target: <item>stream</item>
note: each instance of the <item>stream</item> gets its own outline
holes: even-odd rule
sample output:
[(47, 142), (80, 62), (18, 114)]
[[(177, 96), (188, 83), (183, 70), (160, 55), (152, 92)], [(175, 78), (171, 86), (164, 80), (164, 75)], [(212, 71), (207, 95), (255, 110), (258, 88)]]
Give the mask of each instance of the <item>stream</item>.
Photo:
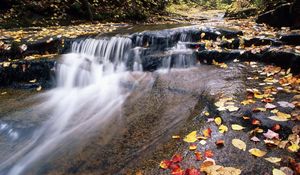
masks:
[[(126, 168), (134, 166), (140, 160), (152, 154), (158, 145), (164, 142), (172, 133), (180, 130), (185, 122), (193, 115), (193, 110), (204, 107), (205, 100), (203, 101), (204, 94), (213, 96), (221, 93), (234, 94), (243, 84), (240, 73), (242, 67), (236, 66), (228, 70), (200, 64), (196, 57), (195, 52), (201, 46), (197, 41), (201, 31), (192, 26), (170, 29), (149, 31), (110, 36), (101, 36), (73, 41), (70, 53), (62, 54), (56, 66), (56, 87), (38, 95), (28, 92), (18, 92), (11, 96), (15, 101), (1, 101), (0, 136), (0, 174), (7, 175), (40, 174), (126, 174)], [(215, 31), (208, 28), (202, 30), (210, 30), (213, 34)]]

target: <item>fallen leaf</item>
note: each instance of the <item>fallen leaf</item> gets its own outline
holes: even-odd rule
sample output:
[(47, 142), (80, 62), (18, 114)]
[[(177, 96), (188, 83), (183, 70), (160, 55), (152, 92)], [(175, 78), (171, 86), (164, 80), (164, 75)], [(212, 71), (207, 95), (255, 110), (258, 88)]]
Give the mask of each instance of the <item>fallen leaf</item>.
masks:
[(261, 121), (257, 119), (253, 119), (251, 123), (253, 124), (251, 125), (260, 126), (261, 125)]
[(232, 106), (227, 106), (226, 109), (230, 112), (238, 111), (240, 109), (238, 107)]
[(277, 116), (280, 118), (290, 119), (292, 117), (290, 116), (292, 115), (281, 112), (277, 112)]
[(210, 158), (206, 158), (206, 160), (202, 163), (200, 167), (200, 171), (203, 171), (207, 168), (211, 166), (215, 165), (215, 161), (214, 160)]
[(208, 175), (240, 175), (242, 170), (238, 169), (231, 167), (225, 167), (217, 165), (212, 165), (207, 167), (203, 169), (202, 168), (203, 172), (204, 172)]
[(232, 129), (237, 131), (245, 129), (243, 126), (236, 124), (232, 124), (231, 127)]
[(186, 169), (185, 174), (183, 175), (200, 175), (200, 171), (199, 173), (198, 169), (192, 168), (190, 169)]
[(224, 133), (228, 131), (228, 127), (224, 125), (221, 125), (219, 128), (219, 132), (222, 133)]
[(190, 144), (189, 149), (189, 150), (193, 151), (197, 149), (197, 144), (194, 143)]
[(299, 148), (299, 145), (297, 144), (292, 144), (292, 145), (288, 147), (288, 150), (292, 152), (298, 152)]
[(180, 136), (176, 135), (172, 136), (172, 139), (180, 139)]
[(182, 161), (183, 159), (181, 155), (179, 154), (175, 154), (172, 158), (171, 160), (173, 163), (177, 163)]
[(284, 172), (278, 169), (274, 168), (272, 171), (272, 174), (275, 175), (286, 175)]
[(40, 91), (42, 90), (42, 86), (40, 86), (35, 90)]
[(197, 131), (193, 131), (187, 135), (184, 139), (185, 142), (192, 143), (197, 141), (198, 140), (197, 137)]
[(283, 159), (276, 157), (269, 157), (264, 159), (272, 163), (278, 163)]
[(267, 154), (266, 153), (265, 151), (262, 151), (256, 148), (252, 148), (254, 149), (250, 149), (249, 152), (253, 155), (257, 157), (262, 157)]
[(275, 121), (282, 122), (288, 121), (289, 120), (285, 118), (281, 118), (277, 116), (270, 116), (272, 117), (267, 117), (270, 119)]
[(273, 131), (279, 131), (281, 129), (281, 125), (279, 124), (274, 124), (272, 128)]
[(204, 136), (209, 138), (210, 137), (211, 137), (212, 130), (209, 128), (207, 129), (206, 129), (202, 131)]
[(201, 140), (199, 143), (202, 145), (205, 145), (207, 142), (205, 140)]
[(295, 105), (291, 103), (284, 101), (281, 101), (277, 102), (281, 107), (288, 108), (295, 108)]
[(265, 112), (266, 110), (266, 108), (253, 108), (252, 111), (255, 112)]
[(204, 156), (207, 158), (211, 158), (215, 155), (214, 154), (212, 150), (207, 150), (204, 152)]
[(222, 124), (222, 120), (221, 117), (216, 117), (214, 120), (216, 124), (217, 125), (221, 125)]
[(243, 140), (237, 139), (233, 139), (232, 142), (233, 146), (234, 146), (239, 149), (245, 151), (246, 151), (246, 147), (247, 147), (245, 143), (246, 142), (241, 141)]
[(274, 109), (278, 106), (276, 106), (270, 103), (267, 103), (265, 106), (266, 109)]
[(198, 161), (202, 160), (202, 156), (201, 152), (195, 151), (194, 153), (197, 161)]
[(172, 162), (168, 160), (164, 160), (160, 162), (160, 168), (164, 169), (168, 169), (171, 163)]
[(253, 137), (249, 140), (256, 142), (260, 142), (260, 139), (255, 136)]
[(219, 147), (225, 146), (224, 145), (225, 141), (223, 140), (217, 140), (215, 144)]
[(279, 134), (269, 129), (268, 129), (267, 133), (263, 133), (264, 136), (269, 139), (279, 139)]

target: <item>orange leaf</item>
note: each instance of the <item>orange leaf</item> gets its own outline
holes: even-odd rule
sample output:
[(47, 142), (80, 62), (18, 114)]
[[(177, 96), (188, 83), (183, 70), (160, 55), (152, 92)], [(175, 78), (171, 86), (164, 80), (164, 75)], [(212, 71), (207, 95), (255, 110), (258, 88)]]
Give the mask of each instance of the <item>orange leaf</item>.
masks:
[(183, 159), (181, 155), (179, 154), (175, 154), (172, 158), (171, 160), (173, 163), (177, 163), (182, 161)]
[(272, 128), (273, 131), (279, 131), (281, 129), (281, 125), (279, 124), (274, 124)]
[(261, 125), (261, 121), (256, 119), (253, 119), (252, 121), (252, 125), (260, 126)]
[(193, 151), (197, 149), (197, 144), (194, 143), (190, 144), (189, 149), (189, 150)]
[(203, 135), (206, 137), (211, 137), (212, 130), (209, 128), (204, 130), (203, 131)]
[(196, 157), (197, 162), (198, 161), (202, 160), (202, 156), (201, 152), (195, 151), (195, 153), (194, 153)]
[(220, 147), (224, 146), (224, 140), (217, 140), (216, 143), (217, 146)]
[(174, 170), (170, 173), (173, 175), (184, 175), (184, 169), (183, 171), (180, 167), (179, 169)]
[(206, 158), (212, 158), (214, 155), (215, 154), (211, 151), (213, 150), (206, 150), (204, 154)]

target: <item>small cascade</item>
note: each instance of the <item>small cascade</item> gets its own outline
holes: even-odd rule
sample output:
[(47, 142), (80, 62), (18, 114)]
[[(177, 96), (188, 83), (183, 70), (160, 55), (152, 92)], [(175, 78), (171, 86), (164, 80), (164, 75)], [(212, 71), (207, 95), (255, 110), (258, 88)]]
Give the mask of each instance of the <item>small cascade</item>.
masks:
[[(71, 138), (79, 141), (82, 136), (89, 136), (93, 130), (96, 130), (114, 117), (120, 115), (122, 105), (129, 93), (121, 87), (120, 83), (130, 77), (130, 71), (154, 71), (158, 69), (184, 68), (194, 66), (196, 63), (195, 49), (187, 48), (187, 43), (196, 42), (199, 35), (199, 30), (187, 30), (183, 28), (178, 30), (168, 30), (138, 33), (127, 36), (119, 36), (108, 38), (100, 38), (80, 40), (76, 41), (72, 44), (71, 53), (63, 55), (57, 66), (57, 87), (43, 94), (46, 99), (43, 103), (36, 107), (36, 109), (40, 115), (47, 115), (48, 119), (33, 135), (31, 140), (20, 150), (15, 153), (7, 160), (0, 163), (0, 174), (15, 175), (25, 174), (35, 165), (47, 155), (54, 152), (62, 143), (71, 142), (75, 142)], [(8, 127), (1, 124), (0, 132)]]

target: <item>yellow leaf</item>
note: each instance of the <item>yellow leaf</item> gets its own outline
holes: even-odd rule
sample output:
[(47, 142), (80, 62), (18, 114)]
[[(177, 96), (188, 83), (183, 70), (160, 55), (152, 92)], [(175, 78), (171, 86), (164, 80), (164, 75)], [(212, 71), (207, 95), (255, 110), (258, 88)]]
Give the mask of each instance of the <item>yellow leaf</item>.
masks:
[(273, 175), (286, 175), (284, 172), (278, 169), (274, 168), (272, 172)]
[(204, 114), (205, 116), (209, 116), (210, 114), (210, 113), (206, 111)]
[(278, 163), (283, 159), (276, 157), (269, 157), (264, 159), (272, 163)]
[(266, 153), (265, 151), (262, 151), (256, 148), (252, 148), (254, 149), (250, 149), (249, 152), (253, 155), (257, 157), (262, 157), (267, 154)]
[(176, 135), (172, 136), (172, 139), (180, 139), (180, 136)]
[(222, 121), (221, 117), (216, 117), (214, 120), (216, 124), (217, 125), (221, 125)]
[(282, 112), (278, 112), (276, 113), (279, 118), (291, 119), (290, 118), (292, 117), (290, 116), (292, 115), (288, 114)]
[(241, 102), (242, 105), (246, 105), (253, 104), (257, 101), (255, 101), (251, 99), (247, 99), (249, 100), (245, 100)]
[(40, 86), (35, 90), (40, 91), (42, 90), (42, 86)]
[(189, 133), (184, 139), (185, 142), (192, 143), (196, 141), (197, 141), (197, 131), (192, 131), (194, 132)]
[(228, 127), (224, 125), (220, 125), (219, 130), (220, 133), (224, 133), (228, 131)]
[(30, 83), (34, 83), (38, 80), (34, 79), (29, 81)]
[(292, 152), (297, 152), (299, 149), (299, 145), (297, 144), (292, 144), (292, 145), (288, 147), (288, 150)]
[(241, 141), (243, 140), (237, 139), (233, 139), (232, 142), (233, 146), (234, 146), (239, 149), (245, 151), (246, 151), (246, 147), (247, 147), (245, 143), (246, 142)]
[(239, 109), (239, 108), (231, 105), (229, 106), (227, 106), (226, 109), (231, 112), (238, 111)]
[(277, 116), (270, 116), (272, 117), (267, 117), (272, 120), (282, 122), (287, 121), (289, 120), (285, 118), (281, 118)]
[(232, 124), (231, 127), (232, 129), (237, 131), (245, 129), (243, 126), (236, 124)]

